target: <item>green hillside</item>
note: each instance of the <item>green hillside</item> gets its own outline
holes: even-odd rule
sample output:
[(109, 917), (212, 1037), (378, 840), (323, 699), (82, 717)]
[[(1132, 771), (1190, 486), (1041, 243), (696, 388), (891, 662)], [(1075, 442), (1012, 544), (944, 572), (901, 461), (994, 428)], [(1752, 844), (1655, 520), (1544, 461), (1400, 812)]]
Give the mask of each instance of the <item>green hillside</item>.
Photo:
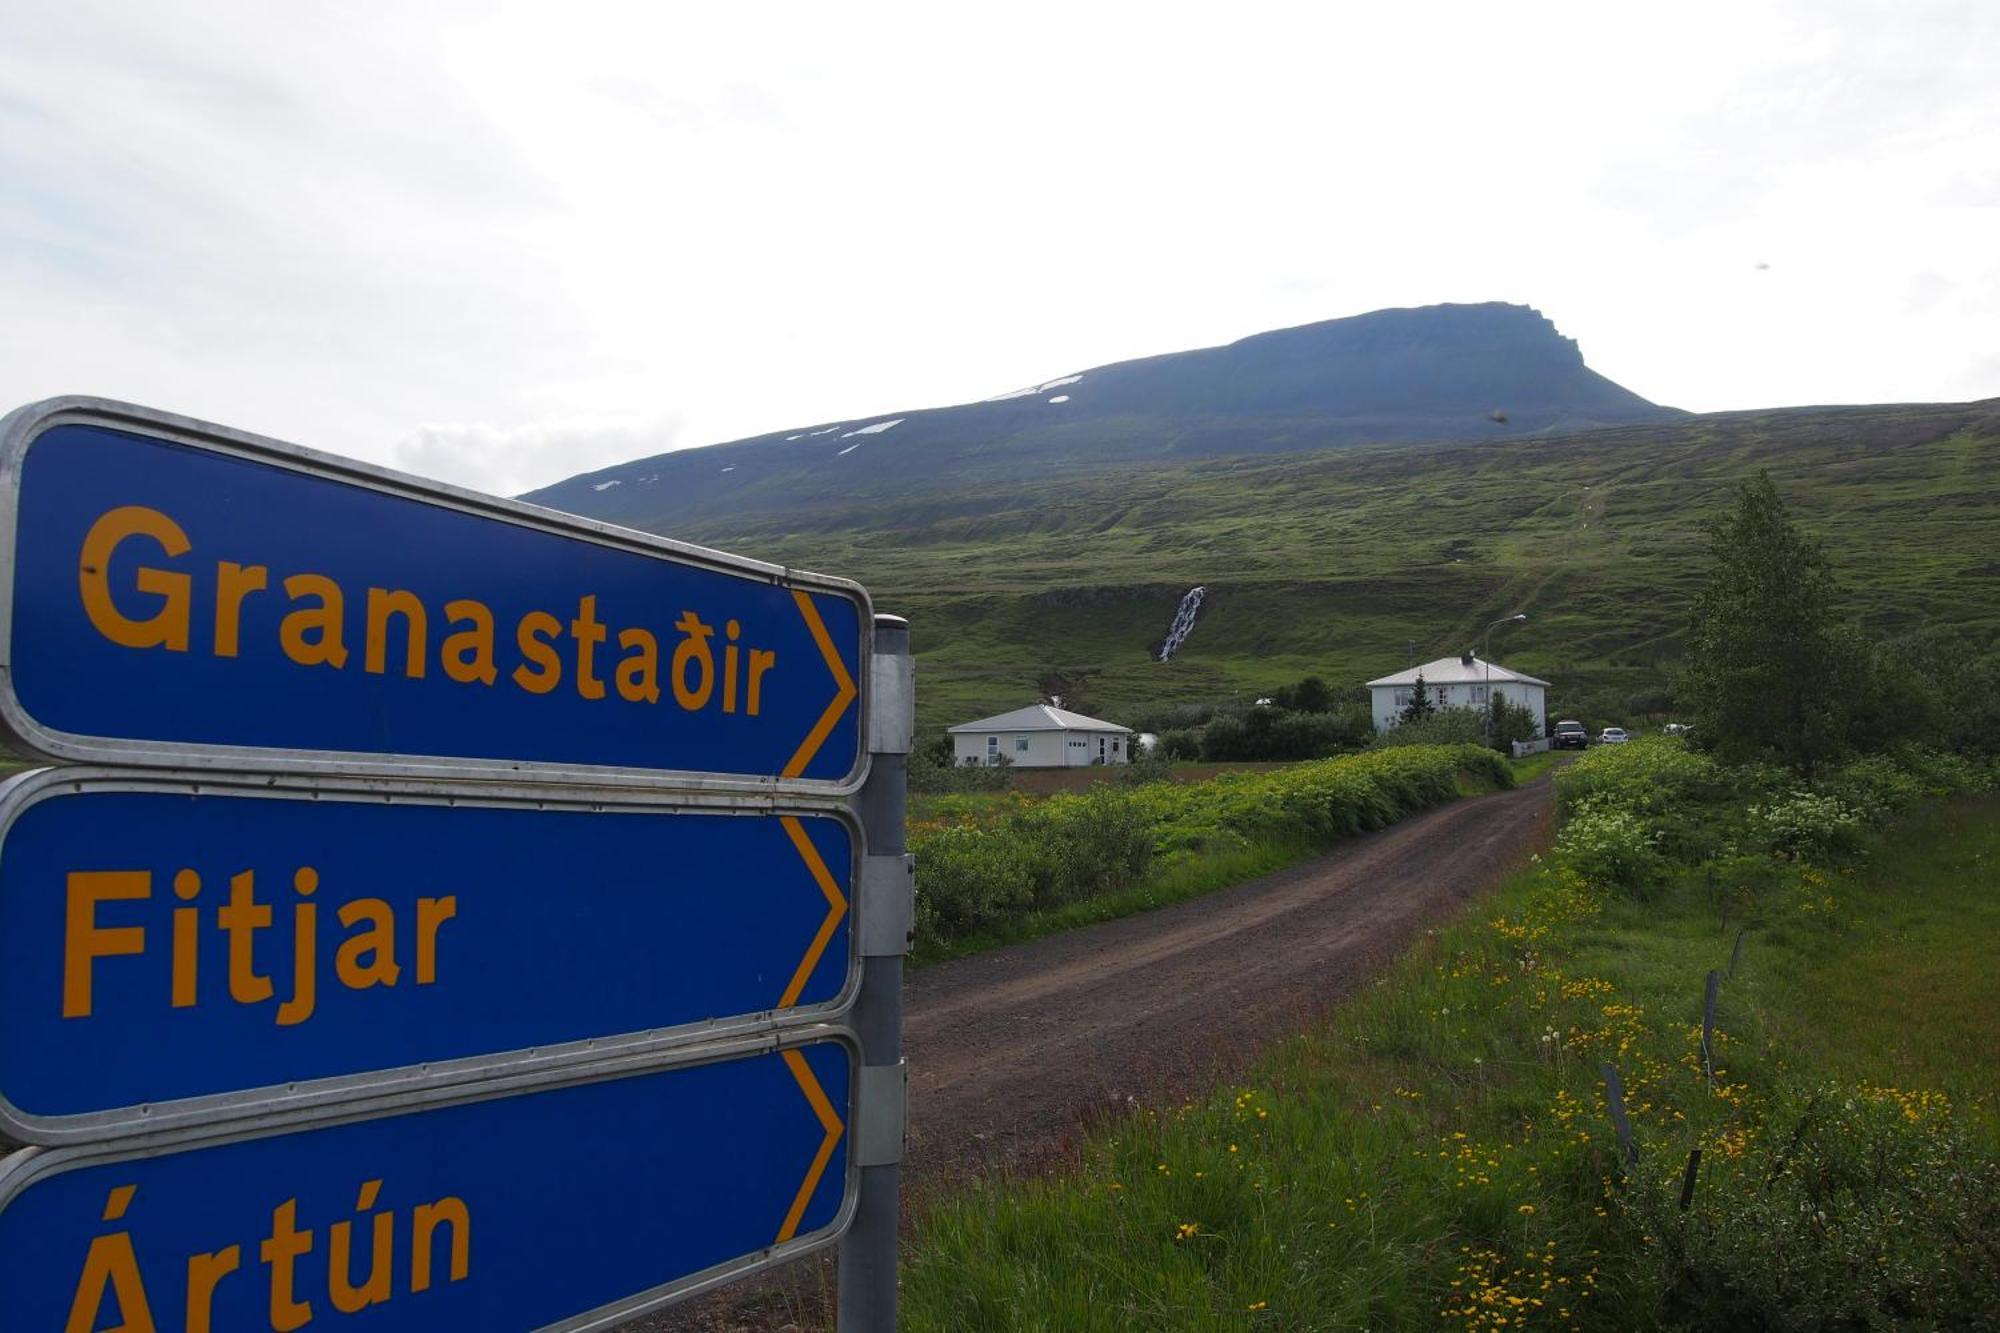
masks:
[[(1946, 623), (2000, 632), (2000, 399), (1970, 404), (1808, 409), (1706, 416), (1564, 436), (1470, 444), (1373, 446), (1273, 456), (1069, 467), (925, 488), (823, 495), (809, 508), (681, 521), (670, 535), (863, 580), (880, 609), (910, 616), (919, 659), (921, 726), (933, 728), (1028, 703), (1051, 670), (1072, 681), (1072, 702), (1118, 720), (1171, 704), (1240, 698), (1313, 672), (1344, 686), (1467, 646), (1489, 620), (1523, 609), (1532, 619), (1495, 639), (1492, 657), (1552, 680), (1551, 709), (1595, 723), (1645, 711), (1674, 655), (1700, 565), (1701, 525), (1733, 482), (1766, 467), (1804, 525), (1822, 536), (1863, 620), (1883, 632)], [(1209, 590), (1197, 628), (1172, 664), (1151, 660), (1183, 591), (1198, 583)]]

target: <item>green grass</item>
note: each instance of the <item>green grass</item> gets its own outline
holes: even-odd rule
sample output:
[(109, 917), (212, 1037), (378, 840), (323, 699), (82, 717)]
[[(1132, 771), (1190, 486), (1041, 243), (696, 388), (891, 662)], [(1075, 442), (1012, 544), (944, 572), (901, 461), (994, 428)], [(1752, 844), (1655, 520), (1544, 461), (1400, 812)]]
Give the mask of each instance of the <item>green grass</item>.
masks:
[[(1082, 710), (1130, 722), (1172, 704), (1247, 698), (1310, 673), (1342, 687), (1473, 644), (1488, 621), (1525, 609), (1530, 622), (1495, 635), (1492, 656), (1555, 682), (1549, 707), (1597, 726), (1630, 719), (1664, 685), (1701, 572), (1701, 521), (1718, 510), (1731, 485), (1766, 467), (1806, 528), (1824, 536), (1836, 568), (1855, 590), (1857, 615), (1878, 631), (1944, 623), (2000, 631), (2000, 569), (1989, 540), (2000, 519), (2000, 416), (1989, 403), (1736, 414), (1552, 438), (1451, 446), (1380, 446), (1181, 463), (1092, 464), (1088, 440), (1063, 464), (948, 478), (935, 490), (831, 495), (812, 510), (741, 511), (675, 529), (675, 535), (862, 579), (880, 609), (910, 616), (919, 666), (919, 722), (924, 731), (1031, 702), (1050, 669), (1069, 677), (1066, 698)], [(1151, 660), (1182, 593), (1196, 583), (1210, 590), (1197, 628), (1174, 663)]]
[(1530, 755), (1522, 759), (1510, 761), (1517, 785), (1526, 783), (1556, 768), (1574, 757), (1570, 752), (1546, 751), (1539, 754)]
[[(1703, 1079), (1697, 1052), (1703, 975), (1726, 964), (1737, 924), (1722, 920), (1702, 874), (1688, 874), (1646, 902), (1600, 895), (1566, 872), (1539, 866), (1434, 935), (1330, 1021), (1271, 1051), (1241, 1088), (1108, 1126), (1091, 1136), (1072, 1175), (982, 1183), (934, 1209), (919, 1225), (905, 1264), (905, 1328), (918, 1329), (1730, 1328), (1752, 1310), (1770, 1326), (1819, 1327), (1833, 1312), (1920, 1303), (1915, 1312), (1973, 1328), (2000, 1278), (1978, 1239), (2000, 1215), (1991, 1121), (2000, 1057), (1990, 1035), (1991, 982), (1980, 977), (2000, 946), (1991, 870), (2000, 852), (2000, 801), (1987, 797), (1920, 808), (1880, 843), (1866, 868), (1836, 876), (1795, 868), (1755, 906), (1740, 975), (1723, 988), (1715, 1085)], [(1643, 1157), (1629, 1178), (1619, 1171), (1597, 1067), (1606, 1060), (1621, 1067)], [(1696, 1209), (1683, 1216), (1672, 1204), (1688, 1147), (1707, 1149)], [(1917, 1000), (1881, 1013), (1886, 991), (1915, 978)], [(1924, 1095), (1941, 1089), (1960, 1105), (1955, 1115)]]
[(1792, 1051), (1795, 1066), (1825, 1071), (1847, 1081), (1941, 1090), (1979, 1119), (2000, 1142), (2000, 1043), (1996, 1043), (1996, 1017), (2000, 1011), (2000, 802), (1987, 800), (1918, 809), (1876, 860), (1829, 893), (1840, 930), (1804, 933), (1770, 954), (1758, 971), (1769, 980), (1758, 990), (1768, 1008), (1762, 1016), (1775, 1044)]

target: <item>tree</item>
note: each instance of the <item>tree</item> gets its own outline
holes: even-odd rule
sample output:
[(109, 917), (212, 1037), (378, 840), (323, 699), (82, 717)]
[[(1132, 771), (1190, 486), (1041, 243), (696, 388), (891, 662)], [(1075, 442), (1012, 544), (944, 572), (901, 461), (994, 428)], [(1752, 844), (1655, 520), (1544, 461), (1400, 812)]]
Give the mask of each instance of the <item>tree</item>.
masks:
[(1377, 734), (1370, 743), (1376, 748), (1389, 748), (1410, 745), (1490, 745), (1486, 729), (1486, 715), (1479, 709), (1454, 707), (1439, 709), (1434, 704), (1428, 716), (1407, 722)]
[(1325, 713), (1332, 710), (1336, 703), (1334, 692), (1321, 677), (1307, 676), (1293, 685), (1282, 687), (1274, 693), (1274, 700), (1281, 707), (1307, 713)]
[(1496, 691), (1492, 696), (1488, 710), (1487, 735), (1492, 748), (1510, 754), (1512, 742), (1533, 740), (1539, 736), (1533, 711), (1523, 704), (1510, 701)]
[(1436, 710), (1436, 706), (1429, 697), (1424, 677), (1420, 671), (1416, 678), (1410, 702), (1402, 709), (1399, 719), (1400, 723), (1416, 722), (1432, 715)]
[(1776, 761), (1806, 776), (1846, 748), (1857, 683), (1852, 638), (1839, 621), (1839, 591), (1819, 540), (1797, 528), (1766, 472), (1738, 487), (1731, 510), (1707, 525), (1711, 572), (1693, 607), (1689, 645), (1675, 693), (1696, 726), (1696, 736), (1729, 759)]

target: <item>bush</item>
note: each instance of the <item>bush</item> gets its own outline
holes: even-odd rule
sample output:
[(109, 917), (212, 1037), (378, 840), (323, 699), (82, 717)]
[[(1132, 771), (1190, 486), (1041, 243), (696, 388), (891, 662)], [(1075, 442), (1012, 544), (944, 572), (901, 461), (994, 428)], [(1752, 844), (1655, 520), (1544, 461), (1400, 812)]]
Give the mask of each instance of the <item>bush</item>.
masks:
[(1659, 877), (1671, 861), (1694, 862), (1721, 852), (1737, 817), (1717, 805), (1740, 799), (1740, 773), (1724, 768), (1708, 756), (1692, 752), (1678, 738), (1644, 737), (1623, 745), (1596, 747), (1558, 773), (1556, 783), (1558, 815), (1583, 827), (1558, 833), (1558, 846), (1578, 869), (1605, 876), (1604, 883), (1631, 891)]
[(1983, 792), (1994, 790), (2000, 769), (1990, 757), (1984, 760), (1965, 755), (1911, 747), (1899, 751), (1896, 756), (1899, 763), (1922, 788), (1926, 795), (1940, 796)]
[(1403, 723), (1376, 734), (1371, 744), (1378, 749), (1404, 746), (1469, 745), (1485, 746), (1487, 742), (1486, 716), (1481, 710), (1449, 708), (1435, 711), (1422, 718)]
[(1829, 775), (1818, 784), (1820, 790), (1836, 798), (1871, 821), (1878, 823), (1913, 804), (1925, 794), (1925, 785), (1901, 763), (1887, 755), (1872, 755), (1851, 761)]
[(1658, 878), (1666, 864), (1658, 849), (1663, 836), (1640, 815), (1601, 797), (1575, 807), (1557, 838), (1557, 852), (1563, 862), (1589, 882), (1629, 890), (1640, 888)]
[(2000, 1305), (2000, 1265), (1990, 1239), (2000, 1232), (2000, 1163), (1959, 1127), (1939, 1094), (1821, 1086), (1771, 1109), (1769, 1133), (1735, 1141), (1748, 1146), (1705, 1158), (1697, 1221), (1679, 1212), (1679, 1171), (1644, 1173), (1624, 1200), (1649, 1235), (1660, 1238), (1668, 1279), (1666, 1324), (1679, 1328), (1792, 1330), (1980, 1327)]
[(1661, 815), (1680, 807), (1716, 800), (1731, 794), (1734, 784), (1731, 773), (1706, 755), (1694, 753), (1676, 738), (1643, 737), (1622, 745), (1594, 747), (1559, 773), (1556, 782), (1558, 811), (1567, 815), (1587, 803), (1612, 806), (1642, 814)]
[(1126, 764), (1115, 767), (1116, 783), (1125, 786), (1139, 786), (1153, 783), (1173, 781), (1174, 776), (1174, 761), (1164, 753), (1164, 745), (1157, 745), (1150, 753), (1135, 746), (1133, 756)]
[(1800, 789), (1770, 803), (1750, 806), (1745, 819), (1754, 844), (1782, 858), (1818, 863), (1848, 858), (1859, 851), (1863, 822), (1856, 813), (1834, 797)]
[(1253, 840), (1320, 846), (1456, 798), (1458, 774), (1466, 771), (1503, 788), (1513, 784), (1511, 768), (1484, 747), (1406, 747), (1303, 764), (1270, 773), (1231, 773), (1205, 783), (1115, 785), (1041, 801), (944, 799), (931, 806), (936, 820), (911, 827), (911, 849), (917, 856), (918, 930), (925, 941), (944, 941), (1000, 928), (1029, 915), (1129, 887), (1141, 879), (1158, 856), (1196, 854)]
[(1034, 874), (1029, 860), (1030, 846), (1023, 840), (1001, 835), (995, 830), (969, 826), (944, 828), (921, 838), (916, 889), (916, 927), (920, 938), (949, 938), (975, 933), (1027, 912), (1032, 899)]
[(960, 793), (1005, 791), (1011, 784), (1011, 771), (1007, 766), (993, 767), (953, 764), (949, 736), (941, 753), (936, 745), (913, 748), (907, 759), (908, 789), (914, 793)]
[(1289, 712), (1279, 707), (1258, 707), (1245, 714), (1220, 716), (1211, 721), (1202, 736), (1202, 758), (1210, 762), (1278, 762), (1323, 758), (1361, 746), (1367, 737), (1368, 721), (1353, 710), (1330, 713)]
[(1662, 877), (1671, 863), (1727, 865), (1729, 882), (1745, 889), (1770, 879), (1752, 872), (1758, 859), (1824, 864), (1852, 857), (1861, 850), (1866, 825), (1882, 823), (1923, 796), (1991, 790), (1995, 771), (1980, 760), (1911, 747), (1852, 760), (1805, 786), (1790, 771), (1772, 764), (1723, 765), (1674, 738), (1644, 737), (1625, 745), (1594, 748), (1556, 777), (1558, 810), (1565, 822), (1557, 847), (1571, 867), (1605, 886), (1632, 890)]
[(1511, 754), (1512, 743), (1538, 739), (1542, 734), (1536, 723), (1534, 712), (1524, 705), (1512, 702), (1497, 693), (1492, 698), (1488, 713), (1487, 740), (1497, 752)]

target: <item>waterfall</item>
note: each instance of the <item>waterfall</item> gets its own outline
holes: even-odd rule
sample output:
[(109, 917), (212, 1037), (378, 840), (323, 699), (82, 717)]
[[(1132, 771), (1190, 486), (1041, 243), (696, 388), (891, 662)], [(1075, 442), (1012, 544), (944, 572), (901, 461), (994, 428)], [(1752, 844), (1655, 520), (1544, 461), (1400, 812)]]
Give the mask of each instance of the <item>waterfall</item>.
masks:
[(1179, 604), (1159, 655), (1160, 662), (1169, 661), (1174, 653), (1179, 649), (1193, 628), (1205, 594), (1205, 586), (1195, 586), (1184, 595)]

